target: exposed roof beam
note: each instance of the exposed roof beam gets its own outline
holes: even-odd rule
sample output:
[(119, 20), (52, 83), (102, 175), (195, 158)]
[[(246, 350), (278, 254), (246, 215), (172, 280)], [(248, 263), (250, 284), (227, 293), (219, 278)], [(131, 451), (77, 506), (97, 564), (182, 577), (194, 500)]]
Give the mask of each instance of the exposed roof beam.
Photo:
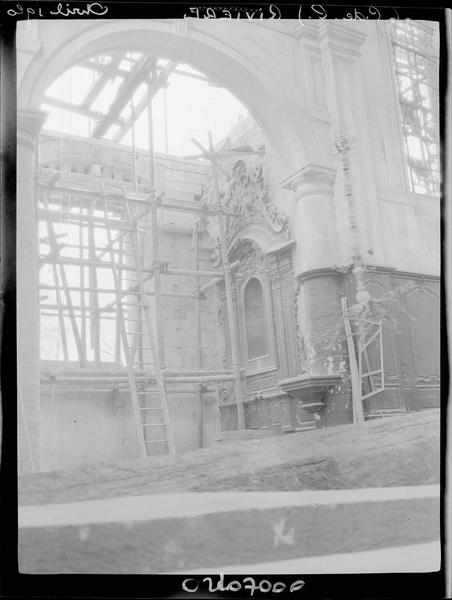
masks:
[(176, 69), (173, 73), (180, 75), (199, 80), (204, 82), (208, 85), (214, 87), (223, 88), (224, 86), (213, 79), (209, 77), (200, 74), (196, 74), (185, 71), (181, 69)]
[(191, 73), (182, 69), (175, 69), (173, 73), (202, 81), (209, 83), (212, 81), (209, 78), (203, 75), (199, 74)]
[(109, 79), (117, 75), (118, 70), (117, 67), (121, 59), (120, 57), (113, 57), (111, 63), (107, 67), (101, 74), (94, 84), (90, 89), (81, 104), (84, 108), (89, 108), (97, 97)]
[[(98, 119), (103, 117), (103, 113), (87, 108), (83, 106), (70, 103), (60, 99), (52, 98), (47, 96), (43, 99), (45, 103), (58, 108), (72, 112), (75, 112), (82, 115), (95, 120), (100, 120)], [(119, 117), (113, 122), (120, 126), (124, 126), (125, 122), (123, 118)]]
[[(113, 62), (107, 65), (99, 63), (89, 60), (88, 60), (81, 63), (80, 66), (96, 71), (103, 74), (109, 74), (112, 68)], [(131, 71), (117, 66), (121, 63), (121, 58), (115, 60), (115, 66), (113, 74), (117, 75), (126, 76), (130, 75)]]
[(117, 121), (122, 111), (131, 97), (142, 82), (149, 74), (155, 66), (157, 59), (151, 56), (143, 59), (138, 62), (133, 70), (129, 73), (129, 77), (125, 79), (120, 86), (116, 97), (113, 101), (107, 114), (96, 126), (92, 134), (94, 138), (100, 138), (108, 131), (109, 127)]
[[(146, 93), (134, 109), (134, 115), (129, 119), (125, 121), (120, 130), (114, 137), (114, 142), (120, 142), (121, 140), (131, 127), (134, 120), (136, 121), (147, 106), (148, 102), (148, 96)], [(169, 61), (159, 72), (156, 78), (153, 78), (152, 85), (152, 97), (163, 87), (166, 86), (169, 76), (176, 70), (177, 62)]]

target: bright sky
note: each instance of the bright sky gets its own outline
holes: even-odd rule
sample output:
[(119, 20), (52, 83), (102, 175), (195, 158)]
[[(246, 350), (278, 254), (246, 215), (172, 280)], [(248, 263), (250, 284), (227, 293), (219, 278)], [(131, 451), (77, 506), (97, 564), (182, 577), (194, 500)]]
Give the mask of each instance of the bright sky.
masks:
[[(168, 88), (158, 92), (153, 101), (154, 125), (154, 146), (156, 151), (182, 156), (199, 153), (197, 149), (190, 140), (191, 136), (198, 139), (203, 145), (207, 144), (207, 133), (211, 130), (214, 141), (218, 141), (226, 135), (242, 116), (247, 116), (247, 110), (229, 91), (190, 77), (174, 73), (170, 76)], [(47, 96), (69, 103), (80, 105), (99, 76), (94, 70), (80, 66), (76, 66), (67, 71), (54, 82), (47, 90)], [(95, 124), (95, 119), (53, 106), (43, 101), (42, 110), (50, 111), (44, 128), (82, 136), (89, 136)], [(122, 81), (122, 77), (116, 77), (107, 83), (91, 106), (92, 110), (106, 113)], [(136, 122), (135, 133), (136, 147), (146, 149), (148, 145), (147, 110), (145, 110)], [(135, 106), (146, 92), (145, 84), (141, 84), (134, 96)], [(130, 129), (120, 143), (131, 145), (132, 137)], [(120, 127), (113, 125), (105, 136), (111, 139)], [(178, 64), (178, 69), (195, 73), (200, 73), (186, 65)], [(129, 106), (121, 113), (121, 117), (129, 118), (130, 113)], [(120, 65), (125, 66), (126, 60)]]

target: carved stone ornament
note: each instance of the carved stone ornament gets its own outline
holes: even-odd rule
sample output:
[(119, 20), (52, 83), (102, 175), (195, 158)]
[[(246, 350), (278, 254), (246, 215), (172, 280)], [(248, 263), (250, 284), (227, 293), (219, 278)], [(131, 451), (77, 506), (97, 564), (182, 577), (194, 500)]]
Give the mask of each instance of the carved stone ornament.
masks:
[[(263, 176), (263, 166), (260, 162), (252, 166), (243, 159), (238, 159), (232, 165), (229, 176), (224, 177), (219, 183), (222, 189), (221, 198), (223, 207), (228, 214), (225, 221), (225, 230), (227, 243), (241, 228), (250, 223), (260, 222), (269, 226), (273, 232), (278, 234), (284, 232), (288, 229), (288, 218), (278, 210), (269, 197), (268, 188)], [(205, 193), (208, 197), (207, 202), (212, 204), (213, 200), (211, 195), (212, 185), (205, 185)]]
[(280, 233), (288, 227), (288, 220), (285, 215), (281, 215), (269, 197), (267, 185), (264, 181), (262, 164), (257, 164), (250, 174), (247, 164), (244, 159), (239, 159), (232, 166), (230, 176), (226, 183), (224, 202), (226, 209), (234, 213), (233, 217), (228, 217), (226, 225), (226, 234), (229, 239), (247, 222), (262, 219), (268, 224), (275, 233)]
[(223, 382), (218, 385), (217, 392), (219, 405), (221, 406), (235, 403), (235, 397), (234, 384), (231, 382)]
[(273, 263), (272, 258), (262, 252), (257, 248), (246, 242), (244, 252), (240, 255), (241, 264), (238, 270), (239, 273), (246, 276), (255, 274), (257, 271), (268, 275), (273, 267)]

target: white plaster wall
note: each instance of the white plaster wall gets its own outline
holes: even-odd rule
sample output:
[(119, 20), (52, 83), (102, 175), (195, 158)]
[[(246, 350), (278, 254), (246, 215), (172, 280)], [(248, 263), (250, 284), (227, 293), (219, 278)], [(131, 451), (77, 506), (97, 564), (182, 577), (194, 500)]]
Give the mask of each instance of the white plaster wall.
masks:
[(126, 400), (125, 394), (120, 394), (125, 407), (116, 409), (109, 393), (78, 392), (61, 394), (56, 392), (55, 401), (52, 405), (49, 393), (44, 390), (41, 394), (41, 462), (42, 470), (52, 470), (66, 468), (109, 460), (116, 460), (124, 458), (132, 458), (138, 456), (138, 450), (130, 401)]
[[(440, 199), (410, 192), (406, 175), (406, 167), (399, 113), (398, 99), (393, 75), (392, 52), (386, 24), (383, 20), (358, 24), (368, 35), (362, 51), (362, 69), (373, 160), (382, 234), (384, 243), (383, 260), (385, 265), (414, 272), (438, 274), (440, 269), (440, 247), (439, 240), (440, 218)], [(430, 21), (430, 25), (438, 30), (437, 24)]]

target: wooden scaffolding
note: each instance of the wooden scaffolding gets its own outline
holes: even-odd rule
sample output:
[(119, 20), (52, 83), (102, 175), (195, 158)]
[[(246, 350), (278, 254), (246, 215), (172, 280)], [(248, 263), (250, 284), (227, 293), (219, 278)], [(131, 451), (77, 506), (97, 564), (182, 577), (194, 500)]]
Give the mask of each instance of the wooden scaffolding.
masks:
[[(82, 381), (85, 390), (130, 391), (137, 438), (141, 456), (176, 451), (168, 393), (186, 388), (187, 384), (194, 384), (198, 392), (201, 409), (200, 429), (202, 445), (202, 408), (205, 385), (228, 381), (234, 384), (239, 429), (245, 428), (242, 373), (240, 368), (238, 332), (233, 303), (234, 270), (240, 263), (229, 264), (226, 244), (224, 219), (228, 214), (221, 201), (218, 178), (220, 152), (215, 152), (210, 134), (208, 150), (194, 140), (211, 167), (213, 188), (212, 193), (213, 202), (176, 201), (156, 192), (152, 121), (152, 98), (156, 90), (151, 76), (148, 85), (149, 137), (149, 190), (145, 192), (137, 189), (136, 166), (132, 191), (106, 186), (101, 178), (97, 183), (81, 183), (72, 179), (70, 168), (66, 176), (60, 171), (41, 173), (37, 179), (38, 218), (46, 224), (46, 230), (40, 241), (47, 250), (40, 255), (41, 264), (52, 270), (53, 283), (41, 284), (41, 315), (58, 317), (60, 336), (64, 359), (68, 360), (68, 334), (72, 336), (72, 347), (76, 346), (81, 373), (61, 376), (50, 374), (47, 380), (51, 388), (51, 397), (55, 398), (55, 384), (64, 384), (59, 393), (73, 390), (72, 384)], [(172, 369), (167, 365), (163, 329), (162, 306), (166, 296), (184, 298), (195, 303), (197, 360), (198, 368), (184, 371)], [(201, 303), (207, 289), (223, 281), (225, 286), (232, 363), (230, 369), (207, 370), (202, 368), (201, 328)], [(193, 235), (193, 269), (177, 268), (162, 257), (160, 249), (160, 214), (169, 211), (192, 214), (197, 217)], [(200, 269), (199, 239), (205, 229), (203, 225), (211, 218), (217, 219), (221, 256), (221, 268), (208, 270)], [(114, 364), (125, 365), (126, 374), (106, 374), (103, 370), (100, 341), (102, 324), (115, 319)], [(167, 275), (193, 278), (193, 293), (163, 291), (161, 281)], [(78, 243), (69, 243), (58, 223), (79, 228)], [(151, 232), (152, 260), (145, 262), (145, 237)], [(79, 270), (78, 285), (71, 285), (67, 271), (74, 267)], [(110, 275), (110, 286), (103, 285), (99, 280), (105, 281), (107, 271)], [(101, 307), (101, 298), (114, 297)], [(68, 257), (67, 250), (76, 255)]]

